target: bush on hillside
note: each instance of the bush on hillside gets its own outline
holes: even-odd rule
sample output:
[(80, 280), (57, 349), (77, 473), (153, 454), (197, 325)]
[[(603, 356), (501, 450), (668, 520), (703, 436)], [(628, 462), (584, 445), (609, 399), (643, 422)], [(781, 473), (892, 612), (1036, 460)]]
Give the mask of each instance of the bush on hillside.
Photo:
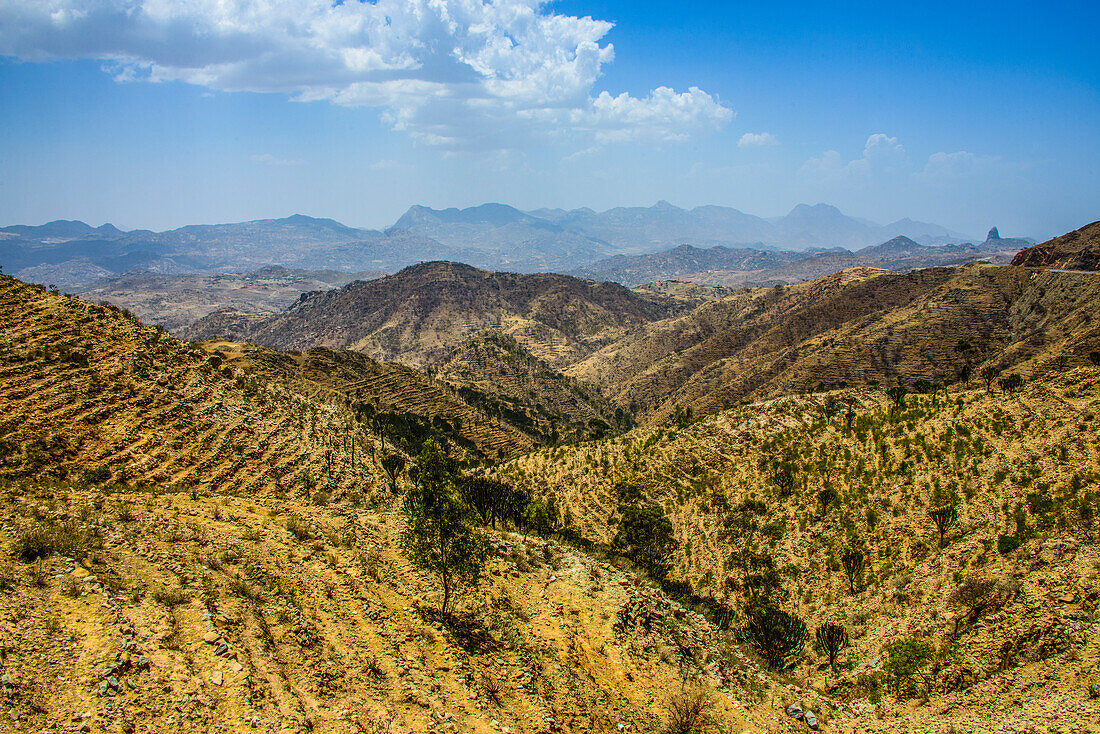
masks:
[(760, 606), (748, 611), (748, 620), (742, 634), (745, 640), (755, 648), (768, 664), (769, 668), (776, 671), (784, 669), (794, 662), (803, 652), (808, 633), (807, 625), (798, 617), (771, 606)]

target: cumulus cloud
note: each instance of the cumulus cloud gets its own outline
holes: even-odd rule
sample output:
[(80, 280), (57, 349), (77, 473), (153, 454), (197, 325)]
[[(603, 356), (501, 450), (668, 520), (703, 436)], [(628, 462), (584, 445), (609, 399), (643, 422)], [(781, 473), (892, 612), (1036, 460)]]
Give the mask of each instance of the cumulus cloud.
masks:
[(762, 133), (745, 133), (738, 142), (738, 146), (742, 148), (752, 148), (776, 146), (780, 143), (777, 138), (772, 134), (767, 131)]
[(904, 168), (907, 162), (907, 153), (896, 137), (891, 137), (881, 133), (869, 135), (861, 157), (846, 162), (838, 151), (832, 150), (827, 151), (820, 156), (811, 158), (804, 163), (799, 174), (806, 179), (835, 183), (856, 183), (869, 181), (877, 175), (896, 172)]
[(614, 60), (613, 46), (599, 43), (612, 27), (607, 21), (549, 13), (541, 0), (387, 0), (334, 2), (323, 0), (0, 0), (0, 54), (30, 61), (58, 59), (98, 59), (118, 81), (181, 81), (215, 90), (285, 93), (298, 100), (380, 108), (387, 123), (425, 143), (453, 147), (505, 147), (533, 137), (585, 137), (582, 144), (637, 140), (677, 141), (721, 127), (733, 114), (713, 96), (695, 87), (680, 93), (661, 86), (642, 98), (593, 92), (603, 66)]
[(954, 179), (966, 177), (974, 174), (983, 162), (967, 151), (960, 151), (952, 153), (940, 152), (932, 154), (929, 158), (920, 176), (928, 180), (945, 179)]

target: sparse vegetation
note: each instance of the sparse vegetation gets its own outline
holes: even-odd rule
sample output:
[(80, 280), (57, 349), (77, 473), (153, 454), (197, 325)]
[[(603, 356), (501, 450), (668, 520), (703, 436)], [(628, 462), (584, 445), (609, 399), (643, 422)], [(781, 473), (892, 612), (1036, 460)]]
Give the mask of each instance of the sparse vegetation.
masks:
[(849, 645), (849, 638), (846, 629), (841, 625), (833, 623), (826, 623), (817, 627), (815, 636), (818, 649), (826, 655), (830, 669), (836, 673), (836, 661), (840, 652)]
[(929, 514), (938, 532), (939, 540), (939, 547), (944, 548), (946, 538), (950, 530), (958, 520), (958, 513), (955, 505), (948, 505), (933, 509)]
[(705, 689), (694, 687), (689, 689), (685, 689), (673, 695), (669, 700), (667, 718), (664, 730), (665, 734), (692, 734), (703, 731), (710, 723), (710, 712), (714, 706), (709, 694)]
[(402, 546), (413, 563), (436, 576), (442, 588), (443, 596), (440, 606), (440, 614), (445, 619), (450, 619), (457, 591), (462, 587), (476, 583), (484, 569), (487, 551), (485, 535), (475, 526), (476, 514), (463, 500), (455, 484), (455, 474), (452, 463), (435, 442), (428, 441), (417, 460), (418, 480), (406, 495), (404, 504), (408, 525), (402, 536)]
[(930, 681), (925, 671), (935, 658), (935, 648), (929, 643), (913, 638), (894, 641), (886, 649), (886, 661), (884, 666), (887, 682), (896, 697), (903, 698), (908, 697), (915, 692), (927, 695), (929, 691)]
[(759, 606), (748, 611), (748, 620), (743, 632), (744, 639), (754, 647), (772, 670), (782, 670), (797, 659), (803, 652), (808, 635), (808, 631), (804, 622), (796, 616), (771, 606)]

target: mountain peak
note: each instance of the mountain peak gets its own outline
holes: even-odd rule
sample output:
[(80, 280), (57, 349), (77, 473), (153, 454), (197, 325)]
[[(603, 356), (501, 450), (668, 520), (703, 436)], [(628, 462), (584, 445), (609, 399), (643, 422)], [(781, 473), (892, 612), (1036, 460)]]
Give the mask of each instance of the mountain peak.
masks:
[(899, 235), (883, 243), (858, 250), (857, 254), (864, 256), (891, 257), (903, 256), (915, 252), (926, 251), (927, 248), (907, 236)]
[(787, 216), (823, 215), (838, 216), (843, 216), (842, 212), (836, 207), (832, 205), (823, 203), (819, 203), (814, 205), (802, 204), (796, 205)]
[(997, 226), (993, 226), (989, 231), (987, 235), (987, 240), (997, 240), (1001, 239)]

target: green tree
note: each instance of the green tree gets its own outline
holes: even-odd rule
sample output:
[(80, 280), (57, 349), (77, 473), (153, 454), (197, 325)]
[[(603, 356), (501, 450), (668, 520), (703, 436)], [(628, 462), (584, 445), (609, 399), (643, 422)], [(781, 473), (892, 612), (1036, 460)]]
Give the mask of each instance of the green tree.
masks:
[(498, 521), (503, 519), (506, 515), (508, 501), (512, 493), (511, 487), (505, 482), (495, 479), (482, 476), (472, 476), (462, 480), (461, 487), (463, 497), (467, 504), (477, 511), (484, 525), (496, 527)]
[(966, 363), (960, 367), (959, 372), (959, 379), (964, 381), (966, 387), (969, 388), (969, 381), (971, 377), (972, 373), (972, 366), (968, 363)]
[(404, 505), (409, 523), (401, 538), (402, 548), (414, 565), (437, 576), (444, 592), (439, 614), (446, 620), (451, 616), (457, 593), (462, 587), (476, 584), (484, 569), (487, 555), (487, 540), (476, 525), (477, 515), (464, 501), (456, 484), (454, 465), (434, 440), (428, 440), (417, 459), (418, 481), (407, 493)]
[(841, 650), (848, 646), (849, 638), (845, 628), (841, 625), (833, 623), (825, 623), (816, 628), (817, 647), (828, 657), (830, 667), (835, 673), (836, 669), (836, 660)]
[(853, 547), (845, 551), (841, 559), (849, 583), (850, 593), (855, 594), (855, 581), (862, 572), (865, 564), (865, 557), (863, 552), (857, 548)]
[(946, 536), (951, 527), (956, 523), (958, 517), (957, 508), (953, 505), (948, 505), (931, 510), (930, 515), (938, 531), (940, 548), (944, 547)]
[(393, 454), (382, 457), (381, 464), (382, 468), (389, 480), (390, 488), (393, 492), (397, 492), (397, 479), (406, 464), (406, 459), (402, 456), (397, 454)]
[(788, 497), (793, 493), (794, 477), (791, 471), (786, 467), (781, 467), (772, 475), (772, 481), (778, 491), (778, 497), (783, 498)]
[(547, 503), (540, 500), (530, 500), (525, 506), (522, 516), (522, 521), (525, 541), (528, 532), (533, 530), (538, 535), (548, 535), (552, 529), (551, 515)]
[(906, 698), (919, 681), (923, 685), (925, 695), (928, 691), (929, 681), (924, 671), (935, 658), (935, 649), (931, 644), (912, 638), (907, 638), (890, 644), (886, 650), (887, 660), (884, 668), (888, 683), (898, 698)]
[(772, 670), (782, 670), (802, 654), (808, 635), (808, 630), (804, 622), (797, 617), (774, 607), (762, 606), (750, 611), (743, 636), (761, 655)]
[(612, 541), (613, 548), (647, 571), (654, 580), (663, 582), (670, 570), (670, 557), (678, 544), (672, 533), (672, 525), (660, 506), (655, 504), (623, 505), (618, 508), (619, 515), (618, 530)]
[(992, 385), (993, 381), (995, 380), (998, 373), (997, 369), (991, 365), (987, 365), (981, 369), (980, 374), (981, 378), (986, 386), (987, 391), (991, 396), (993, 392)]
[(1018, 374), (1014, 373), (998, 381), (1000, 386), (1005, 394), (1014, 394), (1023, 384), (1023, 378)]
[(887, 389), (886, 393), (893, 403), (893, 408), (898, 409), (905, 409), (905, 398), (908, 392), (904, 386), (899, 385)]

